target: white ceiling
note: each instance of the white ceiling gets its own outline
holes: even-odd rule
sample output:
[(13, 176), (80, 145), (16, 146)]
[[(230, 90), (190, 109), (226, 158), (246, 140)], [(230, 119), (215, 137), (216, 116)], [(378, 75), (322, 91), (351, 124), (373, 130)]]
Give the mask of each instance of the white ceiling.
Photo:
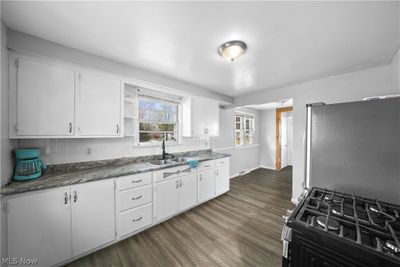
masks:
[(256, 105), (249, 105), (245, 107), (249, 108), (262, 111), (263, 110), (269, 110), (286, 107), (290, 107), (293, 106), (293, 99), (284, 99), (279, 101)]
[[(161, 74), (230, 96), (235, 96), (255, 91), (275, 88), (286, 85), (339, 73), (387, 63), (399, 44), (399, 10), (397, 2), (163, 2), (36, 2), (2, 1), (2, 19), (8, 27), (22, 32), (157, 73)], [(246, 54), (233, 63), (225, 61), (218, 55), (217, 50), (220, 44), (235, 38), (247, 42), (248, 50)]]

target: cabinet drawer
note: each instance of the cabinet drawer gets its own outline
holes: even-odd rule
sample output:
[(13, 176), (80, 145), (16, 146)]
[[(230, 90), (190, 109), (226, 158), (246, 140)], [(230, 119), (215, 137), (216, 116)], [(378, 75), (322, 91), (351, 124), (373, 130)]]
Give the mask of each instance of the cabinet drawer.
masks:
[(161, 170), (159, 171), (154, 172), (154, 179), (157, 183), (158, 182), (165, 180), (176, 178), (188, 175), (196, 172), (196, 169), (192, 169), (189, 165), (183, 165), (181, 166), (175, 167)]
[(207, 160), (209, 161), (200, 162), (198, 169), (200, 171), (204, 171), (215, 167), (215, 160)]
[(148, 185), (143, 187), (131, 189), (121, 192), (119, 194), (120, 211), (121, 211), (136, 207), (140, 205), (145, 204), (152, 201), (152, 185)]
[(120, 213), (119, 218), (119, 236), (123, 236), (138, 230), (151, 224), (152, 222), (152, 204), (149, 204), (132, 210), (130, 210)]
[(149, 173), (144, 173), (126, 176), (120, 177), (119, 180), (119, 190), (121, 191), (126, 189), (133, 188), (149, 184), (153, 181), (151, 181), (152, 176), (151, 172), (147, 172)]
[(229, 157), (224, 157), (226, 158), (222, 158), (215, 160), (216, 166), (216, 167), (228, 165), (229, 163)]

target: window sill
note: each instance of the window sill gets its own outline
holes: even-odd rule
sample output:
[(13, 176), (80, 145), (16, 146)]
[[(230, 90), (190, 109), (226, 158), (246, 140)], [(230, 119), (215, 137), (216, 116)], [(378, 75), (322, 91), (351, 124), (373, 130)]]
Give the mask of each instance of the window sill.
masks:
[[(162, 143), (163, 142), (158, 142), (160, 143), (140, 143), (135, 146), (140, 147), (144, 147), (148, 148), (157, 147), (161, 147)], [(171, 143), (165, 143), (166, 148), (167, 147), (176, 146), (182, 145), (183, 144), (178, 142), (175, 142)]]

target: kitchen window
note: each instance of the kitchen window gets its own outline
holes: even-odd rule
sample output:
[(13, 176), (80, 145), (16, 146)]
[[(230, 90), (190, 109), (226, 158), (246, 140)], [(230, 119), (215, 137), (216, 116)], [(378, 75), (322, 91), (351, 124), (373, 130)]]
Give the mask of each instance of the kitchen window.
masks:
[(143, 95), (139, 95), (139, 103), (138, 107), (139, 111), (138, 113), (139, 144), (145, 144), (158, 143), (165, 139), (166, 142), (173, 143), (178, 141), (178, 115), (179, 103), (172, 101)]
[(253, 144), (254, 130), (254, 125), (255, 119), (253, 115), (247, 114), (237, 113), (235, 116), (235, 144), (236, 146), (249, 145)]

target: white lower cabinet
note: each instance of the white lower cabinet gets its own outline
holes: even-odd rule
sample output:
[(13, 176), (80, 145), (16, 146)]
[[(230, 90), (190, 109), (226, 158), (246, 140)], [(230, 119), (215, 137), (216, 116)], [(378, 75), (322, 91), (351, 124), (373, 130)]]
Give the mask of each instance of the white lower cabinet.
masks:
[(10, 199), (7, 202), (7, 229), (8, 239), (7, 246), (9, 258), (25, 258), (38, 260), (38, 266), (51, 266), (68, 259), (72, 256), (71, 249), (71, 212), (69, 200), (69, 188), (61, 188)]
[(7, 242), (8, 258), (25, 258), (38, 259), (38, 266), (50, 266), (62, 264), (83, 254), (94, 250), (103, 245), (120, 240), (206, 201), (229, 190), (229, 157), (221, 159), (201, 162), (198, 168), (190, 169), (186, 165), (145, 173), (125, 176), (118, 178), (80, 184), (59, 188), (13, 196), (6, 198), (7, 234)]
[(230, 185), (230, 174), (229, 163), (227, 164), (222, 166), (216, 167), (215, 171), (216, 181), (216, 195), (220, 195), (228, 191), (229, 191)]
[(79, 255), (85, 252), (114, 240), (116, 236), (115, 233), (115, 209), (114, 200), (115, 196), (114, 189), (114, 179), (88, 183), (87, 183), (71, 187), (72, 233), (72, 248), (73, 256)]
[(155, 220), (160, 221), (173, 215), (179, 212), (187, 209), (197, 204), (197, 181), (196, 174), (192, 174), (176, 179), (168, 180), (155, 185), (156, 198), (155, 196)]
[(216, 195), (215, 169), (213, 168), (214, 169), (209, 169), (198, 174), (199, 194), (199, 202), (203, 202), (212, 198)]
[(89, 183), (68, 187), (53, 189), (13, 198), (7, 200), (7, 209), (8, 257), (38, 259), (38, 266), (53, 266), (109, 242), (115, 240), (115, 222), (114, 179)]
[(151, 224), (152, 222), (152, 203), (146, 205), (120, 213), (119, 218), (119, 235), (124, 236), (134, 232)]
[(180, 179), (179, 188), (179, 211), (185, 210), (197, 204), (197, 178), (196, 174), (193, 174)]
[(155, 185), (155, 208), (154, 206), (155, 214), (155, 220), (159, 221), (171, 216), (178, 211), (178, 197), (179, 179), (172, 179), (174, 180), (169, 180), (159, 183)]

